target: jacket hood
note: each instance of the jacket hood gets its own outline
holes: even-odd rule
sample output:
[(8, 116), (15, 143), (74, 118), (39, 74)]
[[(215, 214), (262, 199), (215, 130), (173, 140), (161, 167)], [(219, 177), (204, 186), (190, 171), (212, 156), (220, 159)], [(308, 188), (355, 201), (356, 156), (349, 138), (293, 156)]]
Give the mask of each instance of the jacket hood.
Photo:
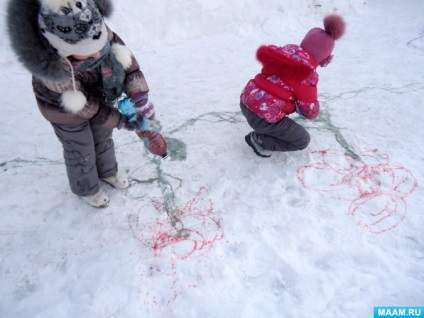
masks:
[(258, 61), (262, 63), (264, 73), (277, 74), (284, 79), (290, 79), (299, 80), (309, 76), (315, 71), (316, 66), (310, 62), (306, 64), (301, 60), (297, 60), (292, 58), (287, 54), (278, 50), (278, 47), (272, 45), (264, 46), (259, 47), (256, 53), (256, 57)]
[[(62, 80), (68, 77), (69, 67), (63, 57), (61, 57), (42, 34), (39, 28), (38, 21), (38, 17), (41, 5), (39, 0), (9, 0), (6, 11), (7, 29), (12, 48), (17, 55), (19, 61), (36, 77), (47, 80)], [(112, 4), (110, 0), (94, 0), (101, 14), (105, 17), (109, 17), (112, 13)]]

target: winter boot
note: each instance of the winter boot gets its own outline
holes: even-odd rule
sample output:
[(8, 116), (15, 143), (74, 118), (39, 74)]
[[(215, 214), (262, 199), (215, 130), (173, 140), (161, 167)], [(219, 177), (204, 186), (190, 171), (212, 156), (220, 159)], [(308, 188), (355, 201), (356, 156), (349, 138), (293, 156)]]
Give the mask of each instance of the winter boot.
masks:
[(100, 189), (98, 192), (92, 195), (88, 196), (81, 197), (83, 200), (92, 206), (98, 208), (104, 208), (107, 206), (108, 206), (110, 200), (108, 196), (103, 192)]
[(125, 189), (129, 186), (129, 182), (127, 176), (119, 173), (114, 176), (109, 177), (100, 179), (117, 189)]
[(245, 136), (245, 140), (247, 144), (251, 147), (258, 156), (265, 157), (271, 157), (272, 153), (272, 151), (264, 149), (262, 140), (259, 138), (255, 131), (252, 132)]

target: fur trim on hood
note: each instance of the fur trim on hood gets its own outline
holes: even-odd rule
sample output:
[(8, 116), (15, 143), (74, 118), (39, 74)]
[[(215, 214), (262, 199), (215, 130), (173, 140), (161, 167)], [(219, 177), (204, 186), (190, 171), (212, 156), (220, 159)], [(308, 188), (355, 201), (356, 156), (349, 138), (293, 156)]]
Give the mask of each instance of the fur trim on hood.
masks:
[[(39, 0), (10, 0), (6, 9), (7, 23), (7, 29), (11, 45), (17, 56), (19, 61), (35, 76), (42, 79), (53, 81), (64, 80), (68, 77), (70, 71), (66, 61), (62, 58), (41, 33), (38, 23), (38, 16), (41, 6)], [(112, 4), (110, 0), (94, 0), (101, 14), (105, 17), (109, 17), (112, 13)], [(62, 0), (48, 0), (51, 2), (59, 2)]]
[(271, 74), (278, 74), (281, 78), (286, 79), (301, 79), (306, 77), (312, 74), (315, 70), (310, 66), (306, 65), (300, 61), (296, 61), (288, 56), (281, 53), (275, 47), (262, 45), (257, 51), (256, 56), (257, 60), (263, 64), (263, 72)]

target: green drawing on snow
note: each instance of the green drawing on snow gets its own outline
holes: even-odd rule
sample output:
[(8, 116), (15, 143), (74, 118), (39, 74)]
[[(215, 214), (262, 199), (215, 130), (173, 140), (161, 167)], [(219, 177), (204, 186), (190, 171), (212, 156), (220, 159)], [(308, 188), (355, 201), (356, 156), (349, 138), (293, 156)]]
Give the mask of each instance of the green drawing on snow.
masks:
[(204, 121), (212, 123), (226, 122), (233, 123), (237, 123), (244, 122), (244, 118), (239, 111), (237, 112), (210, 112), (197, 116), (199, 117), (192, 118), (187, 121), (179, 126), (170, 130), (167, 134), (171, 135), (177, 132), (182, 131), (194, 125), (199, 121)]
[[(130, 178), (132, 183), (145, 184), (156, 184), (159, 188), (161, 192), (161, 202), (158, 202), (155, 198), (153, 202), (162, 205), (167, 213), (173, 226), (177, 229), (181, 229), (183, 226), (181, 222), (175, 215), (176, 203), (175, 191), (182, 186), (183, 180), (175, 177), (170, 174), (164, 172), (164, 167), (166, 165), (161, 158), (155, 156), (149, 161), (155, 168), (155, 177), (142, 180), (140, 180), (132, 176)], [(183, 131), (194, 125), (200, 121), (204, 121), (214, 123), (223, 122), (236, 123), (243, 122), (241, 112), (209, 112), (194, 118), (189, 119), (181, 125), (166, 132), (164, 134), (168, 144), (168, 151), (172, 161), (181, 161), (185, 160), (187, 156), (186, 145), (182, 140), (175, 138), (169, 136), (178, 132)], [(140, 197), (135, 197), (127, 192), (127, 196), (136, 199), (140, 199)]]
[[(307, 121), (295, 118), (295, 120), (310, 129), (325, 130), (330, 132), (334, 135), (336, 140), (349, 156), (357, 160), (360, 160), (359, 156), (355, 153), (354, 148), (343, 135), (343, 128), (334, 124), (331, 117), (331, 104), (334, 102), (340, 103), (344, 100), (356, 99), (359, 95), (377, 90), (399, 95), (423, 90), (424, 87), (417, 83), (398, 88), (372, 87), (368, 87), (341, 93), (337, 95), (321, 94), (320, 97), (322, 107), (320, 116), (313, 121)], [(145, 165), (136, 167), (130, 174), (130, 180), (133, 185), (154, 185), (160, 190), (161, 198), (157, 199), (153, 199), (157, 204), (161, 204), (167, 212), (174, 225), (176, 220), (172, 217), (176, 207), (176, 190), (182, 187), (183, 183), (183, 179), (176, 177), (171, 173), (167, 172), (166, 164), (160, 157), (151, 155), (145, 150), (145, 156), (146, 161)], [(175, 137), (175, 134), (186, 131), (198, 123), (205, 122), (209, 124), (222, 123), (238, 124), (243, 123), (247, 125), (244, 117), (239, 110), (234, 112), (208, 112), (187, 120), (176, 126), (169, 128), (163, 132), (168, 144), (168, 151), (172, 161), (183, 161), (187, 159), (187, 146), (183, 140)], [(9, 169), (30, 166), (64, 165), (64, 160), (51, 160), (44, 158), (35, 158), (32, 160), (27, 160), (18, 158), (8, 161), (0, 162), (0, 166), (5, 172)], [(126, 190), (127, 197), (134, 199), (140, 199), (148, 196), (151, 197), (149, 189), (141, 189), (145, 194), (137, 194), (138, 189), (131, 187)], [(136, 177), (136, 172), (142, 169), (147, 172), (145, 179)], [(130, 143), (143, 143), (137, 139)], [(157, 127), (162, 128), (159, 122)], [(122, 144), (118, 147), (126, 146)]]
[(63, 159), (59, 160), (51, 160), (46, 158), (38, 157), (34, 157), (34, 159), (33, 160), (29, 160), (18, 158), (0, 163), (0, 167), (2, 167), (3, 171), (7, 171), (9, 169), (19, 168), (23, 167), (32, 166), (43, 166), (60, 165), (64, 164), (64, 160)]
[(351, 91), (341, 93), (341, 94), (333, 96), (328, 94), (324, 94), (320, 95), (321, 105), (322, 105), (320, 115), (312, 123), (308, 128), (313, 129), (320, 129), (319, 127), (315, 127), (314, 123), (322, 123), (325, 129), (333, 133), (340, 146), (346, 150), (346, 154), (356, 160), (360, 160), (359, 155), (355, 153), (352, 147), (343, 135), (342, 132), (343, 128), (338, 127), (332, 123), (329, 107), (331, 101), (336, 101), (353, 99), (357, 98), (361, 94), (375, 90), (379, 90), (388, 92), (392, 94), (400, 95), (419, 91), (424, 89), (424, 86), (412, 83), (403, 87), (396, 88), (376, 87), (367, 87)]
[(340, 145), (342, 147), (346, 150), (346, 154), (352, 157), (352, 158), (356, 160), (360, 160), (360, 159), (359, 155), (355, 153), (352, 147), (347, 141), (341, 132), (341, 128), (338, 127), (333, 124), (331, 120), (331, 116), (329, 111), (327, 110), (329, 109), (325, 109), (321, 111), (320, 115), (315, 121), (318, 123), (323, 123), (326, 129), (332, 132), (335, 136), (336, 140)]

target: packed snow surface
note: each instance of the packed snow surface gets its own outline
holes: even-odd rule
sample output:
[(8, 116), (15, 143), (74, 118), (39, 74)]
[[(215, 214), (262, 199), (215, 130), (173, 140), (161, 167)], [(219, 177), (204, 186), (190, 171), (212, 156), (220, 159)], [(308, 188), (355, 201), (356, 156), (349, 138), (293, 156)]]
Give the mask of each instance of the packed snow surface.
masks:
[[(132, 186), (123, 192), (102, 183), (102, 189), (112, 198), (109, 207), (99, 210), (90, 207), (72, 194), (69, 188), (60, 144), (50, 125), (38, 111), (31, 87), (31, 76), (18, 62), (9, 45), (5, 25), (5, 0), (0, 4), (0, 82), (2, 101), (0, 145), (0, 203), (2, 219), (0, 223), (0, 316), (17, 318), (74, 317), (114, 318), (121, 317), (282, 317), (286, 318), (321, 317), (373, 317), (374, 306), (424, 306), (424, 220), (423, 216), (424, 152), (424, 29), (422, 0), (322, 1), (318, 0), (262, 1), (246, 0), (136, 1), (116, 0), (114, 14), (107, 22), (126, 42), (137, 58), (150, 86), (150, 95), (173, 159), (167, 163), (149, 154), (134, 133), (115, 130), (114, 137), (120, 170), (128, 172)], [(323, 16), (334, 11), (344, 16), (347, 23), (346, 35), (336, 43), (332, 65), (318, 70), (320, 75), (319, 94), (321, 113), (317, 120), (307, 121), (292, 116), (309, 131), (313, 140), (306, 150), (289, 153), (276, 153), (269, 159), (258, 158), (243, 140), (250, 129), (239, 110), (239, 96), (245, 84), (261, 70), (254, 53), (261, 44), (298, 44), (309, 29), (322, 26)], [(184, 231), (177, 235), (165, 208), (181, 221)]]

